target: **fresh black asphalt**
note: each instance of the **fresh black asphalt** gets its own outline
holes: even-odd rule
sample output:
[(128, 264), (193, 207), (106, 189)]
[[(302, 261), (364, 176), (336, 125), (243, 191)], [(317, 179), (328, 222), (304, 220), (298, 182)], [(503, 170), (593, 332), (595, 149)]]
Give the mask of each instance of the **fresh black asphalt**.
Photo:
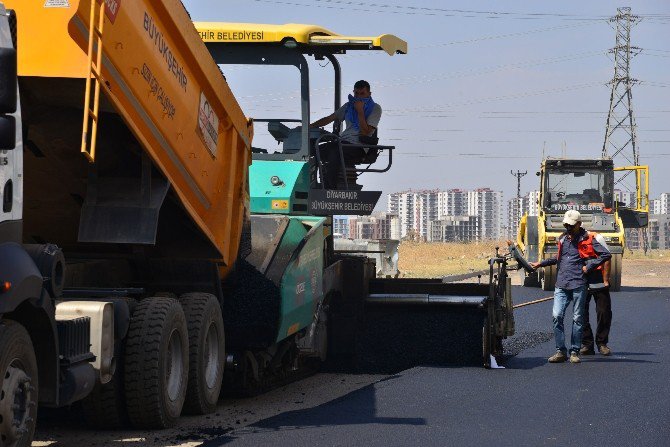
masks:
[[(515, 314), (517, 335), (506, 345), (519, 353), (503, 361), (504, 369), (416, 367), (317, 407), (284, 413), (205, 442), (205, 446), (231, 445), (238, 446), (316, 445), (321, 446), (447, 446), (670, 446), (670, 288), (625, 288), (612, 295), (614, 316), (610, 344), (614, 355), (585, 357), (581, 364), (548, 364), (545, 359), (555, 351), (551, 333), (551, 301), (518, 309)], [(550, 295), (542, 290), (514, 287), (514, 297), (516, 304)]]

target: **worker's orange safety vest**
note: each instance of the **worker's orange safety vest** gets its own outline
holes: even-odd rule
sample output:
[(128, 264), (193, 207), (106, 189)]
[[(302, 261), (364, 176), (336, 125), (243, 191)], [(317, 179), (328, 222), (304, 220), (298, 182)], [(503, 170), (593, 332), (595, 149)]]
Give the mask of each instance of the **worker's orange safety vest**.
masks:
[[(587, 231), (587, 236), (578, 242), (578, 249), (579, 255), (581, 259), (592, 259), (597, 258), (592, 242), (597, 233), (593, 232)], [(559, 238), (558, 243), (558, 250), (557, 261), (560, 261), (562, 243), (567, 236), (566, 233)], [(598, 270), (602, 270), (602, 264), (595, 268)]]

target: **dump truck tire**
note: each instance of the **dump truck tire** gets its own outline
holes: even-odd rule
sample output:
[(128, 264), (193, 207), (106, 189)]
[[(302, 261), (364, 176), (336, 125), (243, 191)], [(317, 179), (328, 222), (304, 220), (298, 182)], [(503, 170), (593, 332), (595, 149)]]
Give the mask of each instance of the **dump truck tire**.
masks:
[(554, 291), (555, 287), (557, 272), (557, 265), (552, 265), (543, 268), (543, 272), (541, 278), (541, 286), (544, 291)]
[(116, 429), (124, 427), (128, 424), (128, 419), (125, 406), (123, 387), (123, 379), (117, 370), (110, 382), (103, 384), (97, 382), (89, 395), (81, 401), (81, 406), (86, 424), (92, 428), (101, 429)]
[(189, 337), (189, 374), (186, 399), (184, 405), (184, 412), (188, 414), (206, 414), (215, 412), (222, 384), (225, 360), (225, 344), (224, 325), (220, 306), (217, 298), (213, 295), (205, 293), (188, 293), (182, 295), (179, 300), (185, 313)]
[[(37, 413), (38, 391), (38, 370), (33, 345), (29, 335), (23, 326), (10, 320), (5, 320), (0, 323), (0, 374), (0, 445), (16, 447), (25, 447), (30, 446), (34, 435)], [(15, 420), (19, 421), (18, 426), (14, 425)]]
[(616, 292), (620, 291), (621, 287), (623, 255), (619, 253), (620, 254), (613, 254), (611, 259), (610, 282), (610, 290)]
[(166, 428), (175, 424), (180, 415), (185, 400), (188, 378), (188, 334), (185, 316), (180, 303), (173, 298), (159, 297), (151, 297), (140, 301), (136, 307), (128, 331), (124, 361), (124, 383), (126, 404), (130, 423), (137, 428)]

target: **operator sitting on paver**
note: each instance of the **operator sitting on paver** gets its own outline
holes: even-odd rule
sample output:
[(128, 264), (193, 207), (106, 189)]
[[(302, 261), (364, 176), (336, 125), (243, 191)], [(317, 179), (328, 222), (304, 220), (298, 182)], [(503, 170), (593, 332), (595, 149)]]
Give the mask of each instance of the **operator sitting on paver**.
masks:
[[(342, 143), (357, 144), (376, 144), (376, 141), (369, 141), (375, 136), (382, 112), (381, 106), (373, 101), (371, 97), (370, 84), (364, 80), (359, 80), (354, 85), (353, 96), (349, 94), (349, 101), (338, 109), (335, 113), (311, 123), (309, 127), (322, 127), (331, 123), (336, 120), (345, 121), (346, 127), (340, 136)], [(322, 159), (324, 163), (324, 176), (322, 180), (327, 188), (335, 188), (340, 165), (339, 152), (337, 145), (327, 144), (321, 149)], [(343, 152), (345, 166), (351, 166), (366, 155), (366, 151), (362, 148), (345, 148)]]
[(579, 363), (580, 359), (578, 355), (580, 350), (584, 320), (585, 304), (587, 289), (587, 274), (596, 269), (602, 269), (601, 265), (612, 257), (607, 248), (600, 244), (595, 237), (596, 233), (589, 232), (581, 228), (581, 214), (575, 210), (568, 210), (564, 216), (563, 223), (566, 230), (558, 239), (558, 252), (556, 257), (546, 259), (538, 263), (529, 263), (534, 269), (551, 265), (557, 264), (557, 276), (552, 315), (556, 346), (556, 353), (547, 360), (551, 363), (559, 363), (568, 360), (564, 330), (564, 318), (566, 309), (572, 300), (573, 304), (573, 323), (571, 336), (570, 363)]

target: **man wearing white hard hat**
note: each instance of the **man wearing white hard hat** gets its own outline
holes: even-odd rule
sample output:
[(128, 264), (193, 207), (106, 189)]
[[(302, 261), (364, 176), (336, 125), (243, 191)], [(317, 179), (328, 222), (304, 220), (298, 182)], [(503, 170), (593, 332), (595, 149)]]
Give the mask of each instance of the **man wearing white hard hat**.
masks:
[(557, 264), (557, 276), (554, 295), (554, 303), (552, 312), (554, 333), (556, 344), (556, 353), (547, 360), (551, 363), (558, 363), (568, 361), (568, 350), (565, 343), (564, 318), (567, 307), (573, 302), (573, 321), (569, 354), (570, 363), (580, 363), (579, 354), (584, 323), (585, 303), (588, 284), (587, 275), (593, 271), (602, 269), (602, 264), (612, 257), (607, 247), (598, 242), (596, 233), (584, 230), (581, 226), (581, 214), (575, 210), (569, 210), (564, 214), (563, 223), (566, 230), (558, 239), (558, 252), (556, 257), (546, 259), (539, 263), (530, 263), (533, 268), (537, 268)]

